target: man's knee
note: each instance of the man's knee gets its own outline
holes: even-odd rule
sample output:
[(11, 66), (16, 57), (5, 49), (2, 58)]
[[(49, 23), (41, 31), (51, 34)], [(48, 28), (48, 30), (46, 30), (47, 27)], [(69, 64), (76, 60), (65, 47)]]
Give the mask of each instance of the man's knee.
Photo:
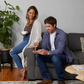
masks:
[(52, 58), (52, 62), (58, 63), (60, 61), (60, 57), (57, 55), (53, 55)]

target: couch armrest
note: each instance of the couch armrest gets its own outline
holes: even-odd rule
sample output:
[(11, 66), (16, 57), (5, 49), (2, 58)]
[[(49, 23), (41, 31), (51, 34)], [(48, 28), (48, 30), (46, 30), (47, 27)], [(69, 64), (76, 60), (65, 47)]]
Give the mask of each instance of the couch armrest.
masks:
[(35, 57), (33, 51), (32, 53), (33, 49), (34, 48), (27, 48), (24, 53), (25, 55), (26, 57), (27, 55), (27, 79), (30, 80), (34, 80), (35, 78)]

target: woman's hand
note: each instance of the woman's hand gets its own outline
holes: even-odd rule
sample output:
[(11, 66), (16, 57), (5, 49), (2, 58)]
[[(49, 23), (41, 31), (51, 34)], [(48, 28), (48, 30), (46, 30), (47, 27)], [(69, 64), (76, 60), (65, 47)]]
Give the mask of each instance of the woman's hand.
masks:
[(20, 30), (20, 34), (24, 36), (26, 36), (22, 34)]
[(34, 42), (33, 46), (35, 47), (36, 45), (38, 48), (39, 44), (38, 42)]

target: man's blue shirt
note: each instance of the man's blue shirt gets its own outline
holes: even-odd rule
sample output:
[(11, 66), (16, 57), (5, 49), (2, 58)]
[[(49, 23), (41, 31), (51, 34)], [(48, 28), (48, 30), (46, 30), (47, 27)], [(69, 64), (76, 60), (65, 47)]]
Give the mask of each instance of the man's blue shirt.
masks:
[(51, 55), (58, 54), (65, 54), (66, 56), (67, 61), (68, 63), (72, 62), (73, 57), (70, 55), (68, 45), (67, 47), (67, 42), (66, 35), (64, 31), (58, 28), (56, 28), (56, 32), (55, 41), (54, 42), (55, 50), (51, 51), (50, 37), (50, 33), (48, 33), (48, 31), (45, 32), (43, 36), (42, 50), (43, 49), (50, 51)]

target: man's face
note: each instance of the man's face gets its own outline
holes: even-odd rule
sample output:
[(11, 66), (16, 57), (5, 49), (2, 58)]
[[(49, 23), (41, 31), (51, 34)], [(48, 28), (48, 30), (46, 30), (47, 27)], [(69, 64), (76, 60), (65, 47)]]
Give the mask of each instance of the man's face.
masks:
[(56, 27), (55, 29), (56, 25), (55, 23), (53, 27), (51, 24), (46, 23), (45, 26), (46, 26), (46, 30), (50, 33), (54, 33), (56, 31)]

